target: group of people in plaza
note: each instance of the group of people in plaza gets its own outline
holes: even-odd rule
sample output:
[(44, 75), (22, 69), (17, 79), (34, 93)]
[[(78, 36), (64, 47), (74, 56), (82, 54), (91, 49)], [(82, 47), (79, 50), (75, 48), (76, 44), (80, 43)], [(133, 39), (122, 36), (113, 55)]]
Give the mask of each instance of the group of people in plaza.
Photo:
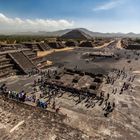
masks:
[[(134, 81), (136, 76), (134, 75), (131, 76), (131, 74), (127, 74), (125, 70), (125, 68), (121, 69), (123, 70), (116, 69), (112, 69), (114, 70), (109, 74), (108, 75), (106, 78), (106, 84), (111, 85), (112, 91), (111, 93), (107, 93), (106, 97), (107, 99), (104, 105), (103, 110), (105, 111), (104, 115), (106, 116), (111, 112), (112, 112), (116, 105), (115, 106), (115, 102), (112, 103), (112, 104), (108, 101), (107, 103), (107, 100), (109, 100), (109, 96), (111, 96), (111, 94), (114, 95), (118, 93), (118, 94), (122, 94), (126, 91), (130, 90), (131, 91), (133, 87), (132, 88), (132, 84)], [(115, 82), (118, 80), (119, 83), (119, 80), (122, 84), (123, 83), (121, 87), (122, 88), (118, 87), (118, 83), (117, 82), (117, 86)]]
[(34, 101), (35, 103), (36, 98), (35, 100), (35, 96), (31, 98), (32, 97), (27, 96), (26, 92), (23, 90), (19, 92), (9, 90), (5, 83), (1, 85), (0, 88), (0, 94), (4, 95), (6, 97), (17, 100), (18, 101), (24, 102), (27, 101)]
[(25, 102), (27, 97), (26, 92), (25, 94), (24, 90), (20, 91), (22, 92), (10, 91), (7, 87), (5, 83), (1, 85), (0, 88), (0, 94), (2, 94), (6, 97), (17, 100), (23, 102)]
[[(116, 106), (115, 101), (110, 101), (110, 97), (112, 93), (114, 95), (118, 93), (121, 94), (123, 94), (123, 92), (131, 88), (132, 88), (131, 83), (134, 82), (135, 76), (131, 76), (127, 73), (126, 72), (124, 67), (122, 70), (116, 69), (113, 70), (113, 73), (112, 71), (110, 76), (109, 74), (106, 78), (106, 84), (110, 84), (112, 87), (112, 92), (110, 93), (105, 94), (102, 90), (101, 93), (96, 96), (92, 97), (84, 95), (80, 95), (80, 93), (75, 93), (79, 98), (76, 102), (76, 104), (79, 104), (83, 100), (87, 100), (88, 103), (89, 101), (89, 104), (85, 106), (87, 107), (90, 106), (94, 106), (96, 105), (94, 104), (99, 102), (99, 106), (103, 105), (102, 108), (104, 112), (104, 116), (107, 117), (109, 113), (110, 113), (114, 110), (115, 106)], [(42, 78), (41, 78), (36, 81), (34, 81), (34, 85), (39, 85), (40, 90), (41, 90), (46, 94), (47, 92), (48, 98), (48, 103), (50, 103), (50, 100), (54, 97), (59, 94), (61, 89), (60, 88), (56, 86), (46, 85), (45, 81), (46, 81), (44, 77), (48, 78), (48, 74), (43, 73), (42, 76), (43, 74)], [(115, 84), (115, 83), (117, 80), (124, 81), (121, 88), (117, 87)], [(91, 100), (92, 98), (92, 103), (91, 101), (90, 98)], [(90, 101), (91, 103), (90, 105)]]
[[(124, 90), (125, 91), (131, 88), (132, 88), (131, 83), (133, 83), (136, 77), (135, 75), (129, 76), (131, 75), (129, 75), (125, 72), (125, 68), (122, 69), (124, 70), (119, 70), (115, 69), (113, 72), (113, 75), (109, 76), (107, 76), (107, 84), (111, 84), (113, 87), (112, 93), (115, 94), (119, 91), (120, 91), (119, 94), (122, 94)], [(116, 87), (114, 86), (114, 82), (118, 80), (123, 81), (124, 81), (120, 90)]]
[[(0, 93), (9, 98), (12, 99), (22, 102), (31, 102), (38, 107), (45, 109), (51, 106), (51, 108), (57, 112), (59, 112), (60, 109), (61, 108), (56, 105), (55, 97), (59, 95), (60, 98), (62, 96), (64, 92), (63, 91), (60, 87), (56, 87), (58, 86), (52, 84), (52, 85), (47, 84), (46, 80), (52, 77), (50, 76), (56, 76), (57, 74), (56, 70), (55, 72), (54, 70), (53, 73), (49, 71), (45, 71), (40, 73), (40, 78), (34, 80), (33, 87), (33, 93), (29, 94), (31, 95), (27, 94), (23, 89), (21, 92), (9, 91), (6, 84), (2, 84), (0, 87)], [(99, 106), (103, 105), (102, 106), (102, 110), (104, 111), (104, 116), (107, 117), (109, 113), (110, 113), (114, 110), (115, 106), (116, 106), (115, 101), (111, 102), (110, 99), (111, 94), (114, 95), (118, 93), (121, 94), (130, 88), (132, 88), (130, 83), (134, 82), (135, 76), (130, 76), (125, 72), (125, 68), (121, 69), (123, 70), (115, 69), (111, 73), (107, 75), (106, 80), (106, 84), (110, 84), (112, 87), (112, 92), (106, 93), (103, 91), (102, 91), (98, 94), (97, 95), (92, 97), (87, 94), (74, 93), (80, 98), (75, 102), (79, 103), (83, 100), (87, 101), (88, 105), (86, 105), (86, 107), (90, 106), (94, 107), (96, 102), (97, 104), (99, 101)], [(124, 81), (122, 85), (121, 89), (115, 85), (116, 80)], [(39, 96), (35, 96), (38, 94), (40, 94)], [(72, 95), (74, 95), (73, 92)], [(92, 105), (90, 104), (91, 102), (92, 104)]]
[[(0, 86), (0, 93), (6, 97), (22, 102), (29, 102), (33, 105), (35, 105), (40, 108), (45, 109), (49, 107), (54, 110), (54, 111), (58, 113), (60, 109), (60, 106), (56, 104), (55, 100), (52, 101), (53, 96), (56, 94), (58, 94), (58, 88), (52, 85), (53, 86), (46, 85), (45, 80), (46, 82), (46, 77), (47, 79), (50, 78), (52, 76), (56, 75), (56, 70), (48, 70), (46, 71), (40, 71), (39, 74), (40, 79), (39, 77), (36, 81), (35, 79), (32, 86), (33, 92), (29, 94), (28, 94), (23, 90), (20, 92), (13, 91), (9, 90), (6, 84), (5, 83)], [(60, 91), (59, 93), (61, 93)]]

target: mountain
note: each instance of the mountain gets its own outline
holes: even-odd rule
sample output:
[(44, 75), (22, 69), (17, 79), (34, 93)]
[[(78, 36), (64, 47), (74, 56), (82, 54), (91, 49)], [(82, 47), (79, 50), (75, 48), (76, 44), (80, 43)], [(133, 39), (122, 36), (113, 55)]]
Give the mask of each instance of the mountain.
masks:
[(140, 35), (140, 34), (136, 34), (132, 32), (125, 34), (125, 36), (134, 38), (138, 37), (139, 39)]
[(67, 33), (73, 29), (66, 29), (65, 30), (61, 30), (50, 32), (40, 31), (36, 34), (42, 35), (51, 36), (61, 36)]
[(74, 29), (68, 29), (62, 30), (51, 32), (37, 32), (41, 35), (52, 36), (59, 36), (59, 37), (73, 30), (78, 30), (85, 33), (86, 34), (92, 37), (128, 37), (132, 38), (130, 37), (135, 38), (140, 38), (140, 34), (136, 34), (131, 32), (126, 34), (124, 33), (107, 33), (95, 32), (88, 30), (84, 28), (78, 28)]
[(76, 28), (74, 29), (69, 29), (61, 30), (50, 32), (43, 31), (35, 32), (23, 32), (15, 34), (17, 35), (37, 35), (44, 36), (55, 37), (59, 37), (73, 30), (77, 30), (86, 34), (87, 35), (91, 36), (92, 37), (129, 37), (136, 38), (140, 38), (140, 34), (136, 34), (131, 32), (126, 34), (122, 33), (107, 33), (95, 32), (88, 30), (84, 28)]
[(73, 29), (64, 29), (66, 30), (61, 30), (49, 32), (44, 31), (32, 32), (34, 31), (30, 32), (32, 31), (27, 32), (23, 32), (13, 33), (15, 35), (34, 35), (47, 36), (56, 36), (54, 37), (59, 36), (60, 36), (72, 30)]

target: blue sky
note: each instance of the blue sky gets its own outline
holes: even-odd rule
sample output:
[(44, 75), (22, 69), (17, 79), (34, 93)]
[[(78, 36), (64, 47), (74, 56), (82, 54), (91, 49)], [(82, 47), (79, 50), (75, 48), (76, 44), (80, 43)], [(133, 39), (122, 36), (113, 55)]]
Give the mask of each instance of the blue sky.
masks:
[(35, 31), (52, 31), (61, 29), (72, 28), (76, 28), (80, 27), (87, 28), (93, 31), (106, 32), (133, 32), (140, 33), (140, 13), (139, 15), (140, 9), (140, 0), (0, 0), (0, 32), (12, 32)]

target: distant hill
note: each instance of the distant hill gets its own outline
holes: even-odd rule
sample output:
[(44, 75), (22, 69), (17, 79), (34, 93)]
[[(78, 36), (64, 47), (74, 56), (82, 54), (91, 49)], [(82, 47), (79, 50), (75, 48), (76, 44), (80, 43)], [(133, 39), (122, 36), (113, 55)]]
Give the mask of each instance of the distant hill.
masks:
[(84, 28), (77, 28), (75, 29), (68, 29), (62, 30), (51, 32), (37, 32), (41, 35), (52, 36), (61, 36), (73, 30), (78, 30), (83, 32), (88, 35), (92, 37), (129, 37), (132, 38), (130, 37), (135, 38), (140, 38), (140, 34), (136, 34), (131, 32), (126, 34), (122, 33), (107, 33), (95, 32), (88, 30)]
[(15, 34), (18, 35), (36, 35), (47, 36), (51, 37), (50, 36), (54, 37), (61, 36), (66, 33), (72, 30), (73, 29), (64, 29), (66, 30), (61, 30), (49, 32), (44, 31), (32, 32), (22, 32)]
[(35, 32), (23, 32), (15, 34), (17, 35), (37, 35), (46, 36), (59, 37), (73, 30), (77, 30), (84, 33), (85, 34), (92, 37), (129, 37), (136, 38), (140, 38), (140, 34), (136, 34), (131, 32), (126, 34), (122, 33), (107, 33), (95, 32), (88, 30), (84, 28), (76, 28), (74, 29), (69, 29), (61, 30), (50, 32), (43, 31)]

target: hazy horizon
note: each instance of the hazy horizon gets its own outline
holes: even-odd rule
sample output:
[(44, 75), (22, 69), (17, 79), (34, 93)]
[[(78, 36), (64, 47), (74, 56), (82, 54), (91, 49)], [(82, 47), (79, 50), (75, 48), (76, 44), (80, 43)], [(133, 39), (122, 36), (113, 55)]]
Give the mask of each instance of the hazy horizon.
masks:
[(43, 34), (43, 32), (46, 33), (44, 32), (48, 33), (51, 32), (49, 33), (53, 32), (51, 33), (56, 32), (57, 32), (65, 30), (71, 30), (80, 29), (84, 29), (90, 31), (94, 33), (95, 32), (95, 33), (110, 34), (130, 34), (128, 33), (140, 34), (140, 33), (132, 32), (104, 32), (96, 31), (87, 28), (82, 27), (78, 27), (74, 28), (70, 28), (62, 29), (58, 29), (50, 31), (41, 30), (35, 31), (32, 30), (22, 31), (17, 32), (19, 31), (10, 31), (12, 32), (9, 31), (5, 32), (7, 31), (1, 32), (0, 30), (0, 35), (23, 35), (21, 34), (26, 35), (27, 33), (27, 36), (29, 32), (29, 36), (31, 34), (32, 36), (32, 33), (37, 33), (34, 35), (36, 35), (42, 32)]

